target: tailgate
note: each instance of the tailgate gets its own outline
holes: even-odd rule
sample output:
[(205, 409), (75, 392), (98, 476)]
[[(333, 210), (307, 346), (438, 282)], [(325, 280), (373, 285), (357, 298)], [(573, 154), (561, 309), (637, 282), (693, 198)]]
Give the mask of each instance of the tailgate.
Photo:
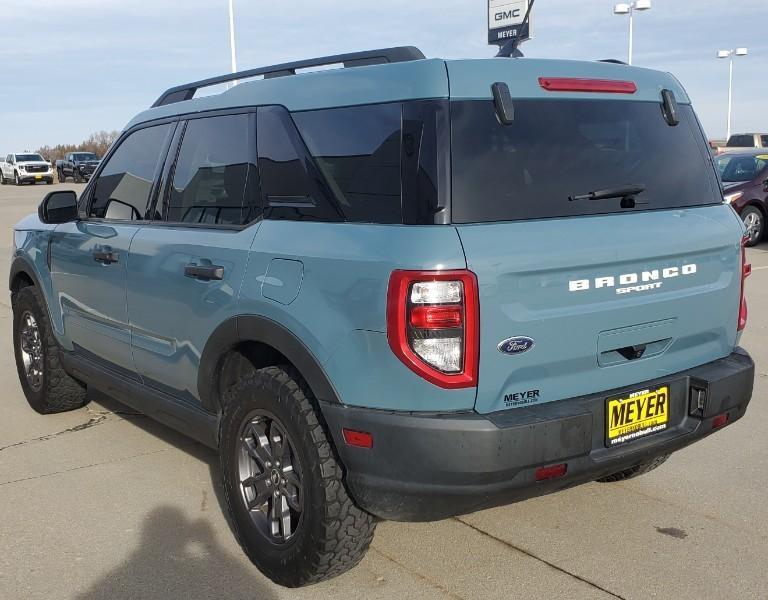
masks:
[[(476, 411), (483, 413), (595, 393), (669, 375), (729, 355), (736, 343), (740, 293), (741, 227), (729, 206), (717, 205), (707, 207), (531, 221), (458, 225), (469, 268), (478, 276), (480, 296), (480, 366)], [(531, 338), (534, 344), (508, 344), (503, 353), (499, 347), (505, 340), (520, 336)]]

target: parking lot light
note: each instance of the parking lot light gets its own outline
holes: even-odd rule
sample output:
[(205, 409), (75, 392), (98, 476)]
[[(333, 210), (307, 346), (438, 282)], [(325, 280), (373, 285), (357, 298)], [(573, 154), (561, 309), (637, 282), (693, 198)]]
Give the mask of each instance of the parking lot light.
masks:
[(632, 2), (626, 3), (619, 3), (614, 6), (614, 14), (619, 15), (629, 15), (629, 39), (628, 64), (631, 65), (633, 61), (633, 28), (634, 12), (650, 10), (652, 6), (651, 0), (633, 0)]
[(732, 130), (732, 107), (733, 103), (732, 99), (733, 95), (733, 72), (734, 56), (742, 57), (748, 55), (748, 48), (744, 47), (740, 47), (733, 50), (720, 50), (716, 55), (718, 59), (729, 59), (729, 83), (728, 100), (727, 123), (727, 129), (726, 144), (728, 139), (730, 139)]

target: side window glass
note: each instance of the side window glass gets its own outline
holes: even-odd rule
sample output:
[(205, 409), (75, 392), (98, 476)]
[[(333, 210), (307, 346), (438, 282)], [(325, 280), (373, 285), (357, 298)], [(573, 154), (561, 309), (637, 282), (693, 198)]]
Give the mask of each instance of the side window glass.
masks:
[(249, 190), (257, 188), (255, 177), (255, 153), (250, 150), (249, 114), (240, 114), (190, 120), (183, 138), (170, 189), (166, 217), (167, 221), (203, 224), (241, 225), (253, 220), (259, 216), (260, 201), (248, 198), (256, 195)]
[(768, 148), (768, 135), (763, 135), (762, 137), (761, 135), (762, 142), (762, 146)]
[(89, 213), (89, 217), (123, 220), (141, 220), (147, 218), (152, 185), (159, 166), (161, 155), (172, 129), (172, 123), (140, 129), (128, 136), (115, 151), (103, 168), (95, 185)]
[(397, 103), (293, 113), (293, 118), (318, 167), (341, 207), (347, 221), (382, 223), (401, 223), (401, 140), (402, 106)]
[(266, 107), (258, 109), (258, 120), (257, 135), (260, 181), (265, 218), (278, 219), (328, 221), (343, 221), (343, 214), (332, 199), (331, 195), (298, 133), (288, 112), (283, 107)]

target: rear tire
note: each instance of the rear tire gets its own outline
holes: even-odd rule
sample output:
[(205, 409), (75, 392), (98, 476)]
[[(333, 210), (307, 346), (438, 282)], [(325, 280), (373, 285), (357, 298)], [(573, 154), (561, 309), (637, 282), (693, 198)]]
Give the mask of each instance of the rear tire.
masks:
[(741, 216), (747, 231), (748, 240), (746, 246), (751, 247), (757, 245), (763, 238), (765, 231), (765, 218), (761, 210), (754, 206), (748, 206), (742, 211)]
[(13, 303), (13, 344), (20, 384), (31, 407), (40, 414), (58, 413), (79, 408), (87, 404), (86, 387), (66, 373), (60, 363), (58, 344), (54, 337), (42, 297), (36, 287), (29, 286), (21, 289), (15, 296)]
[(670, 455), (662, 455), (611, 475), (599, 479), (596, 481), (603, 483), (608, 483), (628, 480), (645, 474), (657, 468), (667, 461)]
[(296, 371), (287, 366), (263, 368), (243, 378), (226, 393), (220, 433), (220, 456), (223, 485), (230, 515), (238, 540), (249, 559), (270, 579), (283, 586), (297, 587), (314, 583), (340, 575), (355, 566), (364, 556), (372, 539), (376, 523), (374, 517), (357, 507), (350, 498), (343, 483), (342, 472), (317, 413), (311, 392)]

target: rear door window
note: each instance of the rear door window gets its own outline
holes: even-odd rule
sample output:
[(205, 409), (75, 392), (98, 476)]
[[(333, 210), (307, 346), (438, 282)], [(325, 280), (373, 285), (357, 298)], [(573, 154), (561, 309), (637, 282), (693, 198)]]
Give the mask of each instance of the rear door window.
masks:
[(727, 143), (727, 147), (752, 147), (756, 144), (753, 135), (735, 135), (730, 137)]
[(260, 203), (257, 192), (255, 157), (250, 114), (237, 114), (189, 120), (185, 130), (168, 196), (165, 219), (170, 222), (217, 225), (243, 225), (260, 216)]
[(257, 134), (258, 160), (264, 217), (270, 219), (325, 221), (344, 221), (344, 216), (323, 179), (286, 109), (278, 106), (259, 108)]
[(515, 118), (511, 125), (501, 126), (491, 101), (459, 101), (452, 103), (452, 221), (460, 223), (519, 220), (621, 212), (621, 199), (571, 201), (573, 197), (611, 188), (641, 186), (646, 190), (636, 197), (636, 211), (696, 206), (721, 202), (716, 172), (690, 106), (680, 105), (681, 123), (673, 128), (663, 119), (660, 104), (622, 101), (568, 100), (517, 100), (515, 104)]
[(339, 204), (347, 221), (382, 223), (402, 223), (401, 194), (401, 150), (402, 108), (401, 104), (384, 104), (293, 113), (293, 118), (312, 156)]
[(89, 212), (90, 217), (120, 220), (143, 220), (151, 217), (148, 213), (152, 186), (159, 169), (161, 156), (168, 145), (174, 124), (165, 124), (141, 129), (132, 133), (124, 140), (110, 157), (100, 173), (96, 182)]

